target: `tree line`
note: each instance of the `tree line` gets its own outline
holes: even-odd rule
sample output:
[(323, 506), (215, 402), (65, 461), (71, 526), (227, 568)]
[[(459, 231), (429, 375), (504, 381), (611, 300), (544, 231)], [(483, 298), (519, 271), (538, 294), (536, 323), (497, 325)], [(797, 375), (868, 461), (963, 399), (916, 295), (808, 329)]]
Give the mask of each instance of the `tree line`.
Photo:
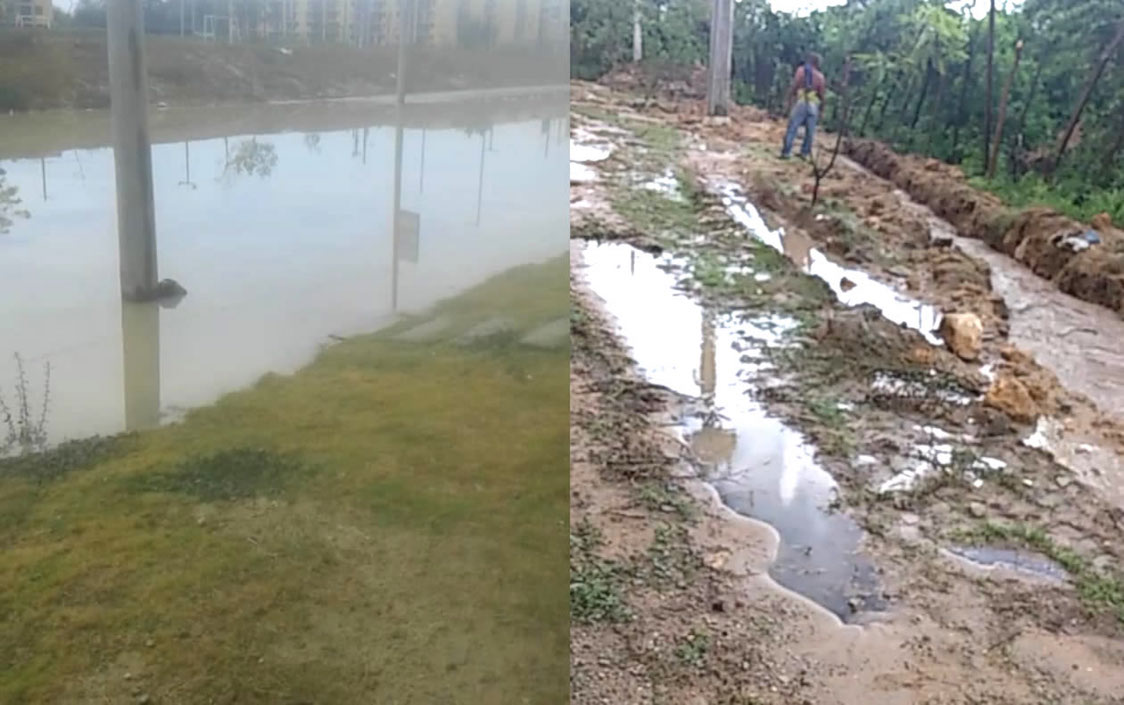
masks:
[[(735, 4), (733, 74), (735, 100), (780, 113), (791, 73), (808, 50), (820, 53), (829, 82), (837, 90), (848, 67), (849, 133), (880, 139), (900, 150), (922, 154), (958, 164), (982, 186), (994, 190), (1017, 206), (1040, 201), (1082, 218), (1105, 211), (1124, 224), (1124, 3), (1119, 0), (1027, 0), (1012, 8), (991, 0), (946, 3), (932, 0), (856, 0), (802, 17), (772, 11), (767, 0), (742, 0)], [(620, 0), (571, 0), (571, 72), (577, 78), (595, 79), (632, 61), (634, 3)], [(638, 0), (645, 59), (649, 68), (704, 64), (708, 44), (710, 3), (706, 0)], [(839, 129), (842, 116), (838, 94), (828, 101), (828, 125)]]

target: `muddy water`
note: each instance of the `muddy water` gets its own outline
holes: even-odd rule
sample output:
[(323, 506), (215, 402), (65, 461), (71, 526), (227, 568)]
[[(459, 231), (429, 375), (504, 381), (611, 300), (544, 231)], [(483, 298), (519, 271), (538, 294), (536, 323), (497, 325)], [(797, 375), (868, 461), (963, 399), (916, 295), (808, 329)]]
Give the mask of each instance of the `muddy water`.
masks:
[(935, 332), (942, 315), (938, 309), (907, 296), (887, 285), (877, 281), (861, 270), (845, 268), (831, 261), (823, 252), (816, 248), (808, 237), (799, 231), (786, 232), (784, 228), (770, 229), (757, 209), (744, 195), (738, 186), (725, 182), (714, 182), (709, 186), (723, 198), (723, 202), (732, 218), (746, 229), (748, 235), (784, 254), (805, 273), (820, 279), (830, 287), (841, 304), (846, 306), (873, 305), (891, 322), (914, 329), (923, 334), (929, 342), (935, 345), (943, 344)]
[[(474, 127), (408, 128), (358, 121), (341, 130), (339, 111), (326, 109), (325, 131), (256, 133), (244, 120), (228, 135), (154, 146), (152, 151), (160, 276), (177, 279), (189, 292), (174, 308), (122, 306), (119, 289), (113, 156), (109, 147), (67, 149), (61, 135), (59, 152), (45, 158), (0, 158), (7, 185), (15, 187), (30, 218), (16, 218), (8, 234), (0, 234), (0, 391), (10, 391), (16, 373), (12, 355), (22, 355), (36, 405), (45, 385), (44, 364), (50, 363), (50, 432), (53, 440), (150, 426), (251, 383), (265, 372), (290, 372), (307, 362), (332, 337), (376, 330), (401, 314), (418, 311), (512, 267), (560, 255), (566, 246), (565, 111), (524, 114)], [(392, 237), (395, 184), (400, 184), (399, 235)], [(301, 112), (301, 130), (316, 126), (315, 109), (306, 105)], [(396, 147), (402, 148), (401, 168), (396, 171)], [(454, 106), (445, 124), (458, 120)]]
[(680, 431), (705, 469), (705, 479), (715, 487), (725, 504), (741, 514), (770, 524), (780, 536), (778, 555), (769, 572), (778, 583), (817, 602), (845, 620), (858, 611), (878, 608), (876, 569), (859, 551), (863, 533), (848, 517), (828, 509), (837, 495), (834, 479), (814, 462), (814, 451), (797, 432), (770, 416), (748, 396), (751, 382), (746, 375), (765, 365), (753, 352), (765, 343), (778, 344), (780, 335), (793, 322), (782, 318), (744, 320), (712, 314), (675, 289), (675, 277), (660, 267), (664, 261), (622, 244), (587, 244), (582, 248), (583, 274), (592, 291), (602, 299), (647, 380), (699, 400), (698, 408), (683, 414)]

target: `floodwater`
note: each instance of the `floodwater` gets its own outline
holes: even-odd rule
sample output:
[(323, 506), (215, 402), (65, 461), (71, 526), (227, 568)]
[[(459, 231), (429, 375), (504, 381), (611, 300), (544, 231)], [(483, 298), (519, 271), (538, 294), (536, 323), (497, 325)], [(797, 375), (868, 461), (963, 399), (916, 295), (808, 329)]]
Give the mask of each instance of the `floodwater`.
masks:
[(602, 299), (643, 374), (651, 382), (700, 400), (699, 412), (682, 419), (681, 432), (707, 470), (704, 478), (714, 486), (725, 504), (740, 514), (771, 524), (780, 536), (779, 552), (769, 572), (779, 584), (813, 600), (845, 620), (858, 611), (879, 609), (876, 569), (861, 552), (862, 531), (846, 515), (830, 510), (838, 489), (832, 477), (814, 462), (814, 451), (798, 432), (770, 416), (749, 395), (752, 382), (747, 376), (765, 365), (753, 355), (764, 344), (778, 344), (782, 333), (793, 322), (782, 318), (743, 320), (708, 312), (675, 288), (675, 277), (660, 266), (668, 262), (626, 245), (586, 243), (582, 249), (583, 275), (592, 291)]
[(1067, 571), (1061, 566), (1043, 555), (1030, 551), (982, 546), (954, 546), (944, 550), (954, 557), (975, 567), (989, 570), (1004, 569), (1026, 576), (1036, 578), (1055, 583), (1062, 583), (1070, 579)]
[[(437, 126), (378, 124), (353, 105), (342, 119), (338, 107), (322, 107), (324, 131), (316, 131), (318, 106), (302, 106), (298, 133), (269, 118), (258, 133), (253, 110), (232, 129), (181, 140), (152, 145), (159, 277), (176, 279), (189, 293), (173, 306), (123, 304), (120, 297), (113, 155), (109, 146), (88, 146), (89, 134), (103, 134), (104, 113), (68, 114), (68, 124), (97, 123), (83, 134), (81, 149), (69, 148), (64, 130), (38, 136), (38, 146), (55, 141), (36, 156), (0, 149), (5, 185), (15, 188), (30, 218), (14, 217), (0, 244), (0, 393), (10, 394), (16, 378), (15, 354), (24, 360), (33, 404), (40, 404), (50, 366), (48, 430), (51, 441), (149, 427), (250, 384), (266, 372), (294, 372), (332, 338), (377, 330), (405, 313), (418, 312), (510, 268), (559, 256), (567, 245), (565, 181), (568, 130), (565, 106), (463, 117), (456, 106), (426, 107), (427, 116), (441, 115)], [(399, 202), (398, 235), (393, 237), (396, 194)]]

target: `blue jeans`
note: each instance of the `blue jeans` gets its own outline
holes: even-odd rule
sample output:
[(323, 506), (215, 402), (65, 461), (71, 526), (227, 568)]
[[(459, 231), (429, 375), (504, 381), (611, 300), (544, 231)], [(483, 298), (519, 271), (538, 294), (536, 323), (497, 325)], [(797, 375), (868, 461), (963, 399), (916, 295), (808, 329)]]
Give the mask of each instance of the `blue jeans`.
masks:
[(802, 125), (805, 129), (801, 152), (802, 156), (810, 156), (818, 118), (819, 104), (809, 103), (805, 101), (798, 101), (792, 110), (787, 130), (784, 139), (782, 155), (787, 157), (791, 154), (797, 131)]

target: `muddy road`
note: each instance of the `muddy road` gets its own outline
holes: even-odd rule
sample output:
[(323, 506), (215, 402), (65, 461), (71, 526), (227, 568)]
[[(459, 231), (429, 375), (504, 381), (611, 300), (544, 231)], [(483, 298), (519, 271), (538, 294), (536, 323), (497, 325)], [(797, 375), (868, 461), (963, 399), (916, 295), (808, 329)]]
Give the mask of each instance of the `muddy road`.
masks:
[[(1110, 333), (1119, 321), (1110, 311), (1072, 299), (994, 250), (980, 249), (903, 192), (851, 162), (837, 167), (822, 187), (823, 203), (812, 209), (808, 167), (774, 159), (781, 127), (747, 110), (726, 124), (706, 121), (695, 103), (642, 104), (601, 87), (577, 83), (573, 93), (571, 164), (571, 275), (573, 355), (571, 378), (571, 683), (576, 703), (1113, 703), (1124, 690), (1124, 593), (1118, 537), (1124, 524), (1117, 459), (1122, 432), (1107, 389), (1122, 382), (1111, 349), (1084, 362), (1050, 339)], [(972, 314), (980, 330), (960, 331), (958, 314)]]

